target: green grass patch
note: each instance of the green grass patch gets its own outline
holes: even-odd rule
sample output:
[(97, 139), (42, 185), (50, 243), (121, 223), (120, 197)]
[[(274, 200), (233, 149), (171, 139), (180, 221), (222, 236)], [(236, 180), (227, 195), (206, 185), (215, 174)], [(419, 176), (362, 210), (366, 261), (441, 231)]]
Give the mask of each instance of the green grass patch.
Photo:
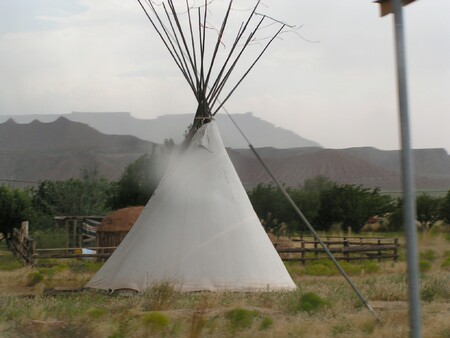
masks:
[(102, 317), (108, 313), (107, 309), (103, 308), (96, 307), (88, 310), (87, 313), (92, 319), (98, 319)]
[(306, 312), (312, 314), (318, 311), (324, 307), (328, 305), (328, 303), (320, 297), (320, 296), (313, 292), (302, 293), (299, 289), (297, 291), (285, 294), (282, 301), (283, 307), (288, 314), (293, 315), (297, 314), (299, 312)]
[(327, 260), (321, 260), (317, 261), (314, 261), (304, 267), (303, 273), (306, 275), (313, 276), (333, 276), (338, 274), (338, 271), (331, 261)]
[(376, 322), (372, 320), (366, 320), (368, 321), (364, 321), (361, 325), (361, 330), (365, 335), (369, 335), (369, 336), (373, 334), (374, 330), (375, 330)]
[(450, 242), (450, 233), (448, 233), (445, 235), (445, 239)]
[(444, 258), (450, 258), (450, 250), (446, 250), (443, 254)]
[(333, 337), (341, 335), (349, 332), (350, 330), (350, 324), (346, 323), (338, 323), (332, 327), (331, 332)]
[(420, 258), (427, 261), (432, 262), (436, 259), (436, 254), (434, 250), (428, 249), (430, 250), (423, 251), (425, 252), (420, 252)]
[(351, 263), (344, 261), (339, 262), (339, 263), (344, 270), (348, 275), (358, 275), (362, 273), (363, 269), (362, 264), (357, 264)]
[(443, 329), (439, 332), (439, 338), (450, 338), (450, 327), (447, 327)]
[(228, 320), (232, 330), (246, 329), (253, 325), (253, 320), (260, 314), (256, 311), (254, 311), (241, 308), (236, 308), (227, 312), (226, 317)]
[(152, 287), (145, 292), (144, 296), (144, 300), (142, 304), (142, 308), (144, 311), (148, 311), (165, 310), (171, 306), (172, 306), (177, 297), (177, 293), (174, 288), (170, 283), (162, 283)]
[(57, 265), (47, 268), (40, 268), (39, 267), (38, 272), (50, 279), (55, 275), (60, 272), (64, 271), (64, 270), (68, 269), (68, 265), (64, 263)]
[(302, 274), (302, 267), (300, 262), (288, 261), (286, 262), (284, 262), (284, 264), (288, 272), (291, 276), (298, 276)]
[[(311, 276), (334, 276), (339, 274), (339, 272), (331, 260), (320, 260), (312, 262), (306, 266), (303, 270), (303, 274)], [(352, 263), (344, 261), (340, 261), (339, 263), (346, 273), (350, 275), (359, 275), (365, 273), (370, 274), (378, 272), (380, 270), (380, 266), (376, 262), (367, 260), (362, 262)]]
[(377, 262), (373, 261), (363, 261), (362, 266), (362, 268), (365, 273), (372, 274), (376, 273), (380, 271), (380, 266)]
[(156, 312), (151, 312), (146, 314), (142, 317), (142, 321), (145, 326), (153, 330), (154, 330), (158, 331), (163, 330), (169, 327), (170, 321), (169, 317), (161, 312), (155, 311)]
[(318, 295), (312, 292), (310, 292), (303, 294), (300, 298), (300, 300), (299, 309), (310, 314), (315, 313), (326, 305), (327, 305), (326, 301), (324, 300)]
[(44, 276), (41, 272), (37, 271), (33, 272), (32, 272), (27, 275), (27, 286), (31, 287), (36, 285), (43, 281), (44, 280)]
[(273, 326), (273, 319), (271, 317), (265, 316), (267, 317), (262, 318), (261, 323), (260, 321), (259, 329), (262, 330), (266, 330)]
[(79, 261), (75, 262), (72, 262), (68, 263), (68, 266), (72, 272), (78, 273), (91, 272), (96, 272), (101, 268), (104, 263), (103, 262), (87, 261)]
[(22, 265), (16, 257), (9, 253), (5, 253), (5, 254), (0, 255), (0, 271), (11, 271), (19, 269), (23, 266)]
[(450, 257), (447, 258), (442, 262), (441, 267), (442, 268), (446, 270), (449, 270), (450, 272)]
[(427, 272), (431, 269), (432, 265), (428, 260), (420, 260), (419, 263), (419, 269), (421, 273), (423, 273)]
[(424, 279), (421, 286), (421, 295), (423, 300), (430, 302), (438, 300), (445, 301), (450, 300), (450, 276), (446, 275), (444, 277), (438, 276), (440, 277), (432, 277)]

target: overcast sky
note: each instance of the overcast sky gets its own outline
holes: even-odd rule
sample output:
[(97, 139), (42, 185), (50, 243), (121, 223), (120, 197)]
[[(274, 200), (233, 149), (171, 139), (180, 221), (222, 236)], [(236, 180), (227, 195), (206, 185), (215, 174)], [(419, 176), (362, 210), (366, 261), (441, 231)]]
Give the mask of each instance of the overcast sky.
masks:
[[(191, 92), (135, 0), (0, 0), (0, 115), (19, 114), (69, 113), (73, 111), (105, 112), (126, 111), (139, 118), (153, 118), (166, 114), (195, 113), (196, 105)], [(234, 114), (248, 112), (330, 148), (342, 148), (356, 146), (371, 146), (383, 149), (399, 149), (399, 140), (392, 16), (380, 18), (378, 6), (370, 0), (263, 0), (261, 11), (287, 22), (302, 27), (299, 31), (305, 40), (291, 33), (276, 41), (227, 104), (227, 109)], [(450, 153), (450, 0), (419, 0), (405, 8), (410, 109), (414, 148), (446, 148)]]

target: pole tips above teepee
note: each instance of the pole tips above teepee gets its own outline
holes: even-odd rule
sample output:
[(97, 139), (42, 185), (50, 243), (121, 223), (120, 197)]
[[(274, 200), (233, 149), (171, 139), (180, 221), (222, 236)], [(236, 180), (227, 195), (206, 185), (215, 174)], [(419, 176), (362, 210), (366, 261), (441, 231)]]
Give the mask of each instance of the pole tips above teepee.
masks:
[(195, 131), (210, 120), (228, 100), (274, 40), (286, 29), (293, 27), (259, 12), (261, 0), (244, 2), (206, 0), (202, 1), (184, 1), (166, 0), (158, 2), (151, 0), (137, 0), (160, 38), (191, 89), (198, 103), (198, 107), (188, 138), (192, 138)]

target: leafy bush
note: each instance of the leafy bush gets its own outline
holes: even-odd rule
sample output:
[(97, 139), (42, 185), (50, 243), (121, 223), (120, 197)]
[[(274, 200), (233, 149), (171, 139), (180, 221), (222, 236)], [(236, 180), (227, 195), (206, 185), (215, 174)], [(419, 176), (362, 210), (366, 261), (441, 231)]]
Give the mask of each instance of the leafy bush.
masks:
[(36, 271), (28, 274), (27, 279), (27, 286), (34, 286), (44, 280), (44, 276), (38, 271)]
[(170, 322), (170, 319), (164, 314), (160, 312), (152, 312), (145, 314), (142, 319), (144, 325), (152, 329), (157, 330), (162, 330), (168, 327)]
[(230, 311), (226, 314), (227, 319), (228, 319), (232, 329), (234, 330), (237, 329), (244, 329), (249, 328), (252, 324), (255, 317), (258, 316), (258, 312), (240, 308), (237, 308)]
[(303, 294), (300, 299), (299, 309), (310, 314), (317, 312), (320, 309), (324, 307), (327, 303), (318, 295), (312, 292), (308, 292), (308, 293)]
[(266, 330), (272, 326), (273, 324), (273, 319), (269, 317), (264, 317), (261, 321), (259, 328), (261, 330)]
[(426, 272), (430, 270), (432, 265), (429, 261), (424, 260), (420, 260), (419, 263), (419, 269), (422, 273)]
[(316, 312), (320, 309), (328, 304), (328, 303), (315, 293), (311, 292), (304, 293), (300, 290), (285, 295), (284, 303), (284, 307), (286, 310), (286, 312), (292, 315), (296, 314), (302, 311), (307, 313), (312, 314)]

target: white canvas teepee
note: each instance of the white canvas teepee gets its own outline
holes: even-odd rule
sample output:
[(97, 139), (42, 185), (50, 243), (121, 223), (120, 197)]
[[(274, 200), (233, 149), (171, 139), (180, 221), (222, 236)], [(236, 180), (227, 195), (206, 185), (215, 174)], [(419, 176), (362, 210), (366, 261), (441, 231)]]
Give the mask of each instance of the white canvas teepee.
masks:
[(119, 247), (87, 285), (86, 287), (104, 289), (132, 289), (143, 291), (155, 284), (166, 282), (171, 283), (182, 291), (197, 291), (201, 290), (220, 291), (224, 290), (243, 291), (259, 291), (292, 290), (295, 286), (284, 265), (265, 232), (258, 219), (225, 149), (214, 120), (199, 129), (195, 134), (188, 148), (176, 164), (165, 176), (139, 218)]
[[(184, 291), (211, 290), (292, 290), (295, 285), (261, 225), (252, 207), (245, 191), (226, 152), (214, 121), (213, 117), (230, 97), (272, 42), (285, 28), (286, 24), (256, 12), (261, 0), (256, 0), (254, 6), (248, 11), (236, 10), (235, 14), (244, 13), (246, 19), (233, 26), (236, 30), (228, 41), (224, 33), (233, 8), (233, 0), (217, 3), (219, 9), (226, 5), (222, 22), (216, 28), (209, 6), (212, 2), (206, 0), (199, 6), (195, 2), (167, 0), (158, 4), (148, 0), (138, 0), (147, 17), (158, 34), (195, 95), (198, 105), (194, 120), (185, 141), (186, 150), (175, 166), (169, 170), (135, 224), (115, 252), (86, 286), (91, 288), (110, 289), (132, 289), (143, 291), (155, 284), (166, 282), (174, 284)], [(262, 47), (247, 67), (235, 67), (249, 46)], [(246, 70), (222, 101), (218, 99), (235, 69)], [(207, 42), (212, 37), (213, 43), (210, 48)], [(215, 66), (221, 59), (221, 66)]]

